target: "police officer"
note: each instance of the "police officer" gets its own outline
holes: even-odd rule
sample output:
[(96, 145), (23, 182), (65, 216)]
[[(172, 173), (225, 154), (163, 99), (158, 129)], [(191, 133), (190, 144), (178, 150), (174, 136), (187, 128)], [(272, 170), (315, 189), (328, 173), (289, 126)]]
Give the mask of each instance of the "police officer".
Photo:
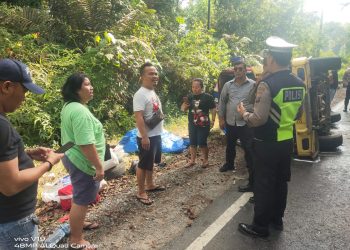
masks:
[(239, 231), (250, 236), (259, 237), (267, 237), (269, 234), (269, 225), (278, 230), (283, 230), (283, 219), (287, 198), (287, 183), (290, 179), (291, 172), (290, 168), (291, 162), (291, 156), (293, 149), (293, 125), (298, 112), (301, 107), (305, 93), (305, 88), (303, 82), (292, 74), (289, 68), (292, 55), (292, 49), (297, 46), (289, 43), (278, 37), (270, 37), (265, 41), (269, 48), (265, 51), (266, 69), (270, 74), (259, 84), (254, 105), (254, 113), (248, 113), (241, 102), (237, 109), (249, 126), (255, 127), (255, 132), (253, 144), (254, 176), (254, 189), (255, 203), (253, 224), (240, 223), (238, 227)]

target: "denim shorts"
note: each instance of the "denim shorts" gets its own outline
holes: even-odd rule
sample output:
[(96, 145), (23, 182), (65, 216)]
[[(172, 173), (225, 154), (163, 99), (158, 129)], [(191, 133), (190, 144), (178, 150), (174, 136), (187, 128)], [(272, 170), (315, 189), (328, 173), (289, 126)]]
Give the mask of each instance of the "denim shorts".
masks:
[(203, 147), (207, 147), (207, 139), (209, 135), (210, 130), (210, 126), (204, 127), (195, 126), (191, 124), (188, 125), (189, 130), (190, 146), (198, 147), (196, 146)]
[(33, 250), (38, 248), (38, 218), (33, 214), (29, 215), (16, 221), (4, 223), (0, 223), (0, 250), (5, 250), (22, 249)]
[(71, 181), (73, 188), (73, 202), (78, 205), (82, 206), (86, 206), (95, 201), (99, 190), (100, 182), (93, 179), (93, 176), (87, 174), (83, 172), (79, 169), (69, 160), (67, 156), (62, 157), (62, 163), (69, 173)]

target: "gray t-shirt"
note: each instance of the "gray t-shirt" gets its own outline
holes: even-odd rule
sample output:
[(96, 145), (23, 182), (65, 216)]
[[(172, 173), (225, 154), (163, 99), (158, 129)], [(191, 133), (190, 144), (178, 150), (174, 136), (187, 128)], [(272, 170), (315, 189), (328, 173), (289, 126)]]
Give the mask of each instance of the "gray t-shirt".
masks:
[[(134, 94), (133, 101), (133, 111), (135, 112), (139, 111), (143, 111), (144, 120), (149, 120), (158, 109), (162, 110), (162, 106), (160, 100), (156, 94), (154, 90), (151, 90), (144, 87), (142, 87)], [(158, 125), (151, 129), (146, 126), (145, 125), (148, 137), (157, 136), (162, 134), (163, 130), (163, 121), (161, 121)], [(137, 135), (138, 137), (142, 137), (138, 129)]]
[(249, 99), (250, 93), (254, 86), (255, 83), (256, 82), (248, 78), (243, 84), (237, 84), (234, 79), (230, 81), (225, 83), (222, 90), (220, 95), (219, 106), (218, 108), (220, 117), (224, 117), (227, 124), (233, 126), (243, 126), (247, 123), (244, 121), (242, 116), (237, 112), (237, 106), (241, 101), (249, 112), (253, 109), (253, 104), (249, 103)]

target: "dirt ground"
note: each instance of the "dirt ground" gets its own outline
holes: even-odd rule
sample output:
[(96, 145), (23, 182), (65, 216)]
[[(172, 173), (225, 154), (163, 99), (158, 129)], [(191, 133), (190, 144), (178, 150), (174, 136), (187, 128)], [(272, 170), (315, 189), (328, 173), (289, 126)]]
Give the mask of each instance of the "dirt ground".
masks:
[[(85, 233), (87, 240), (98, 245), (98, 249), (162, 249), (165, 244), (182, 233), (185, 228), (190, 226), (203, 210), (216, 198), (221, 195), (232, 185), (237, 185), (238, 181), (247, 177), (247, 172), (240, 147), (237, 147), (236, 170), (224, 173), (220, 173), (218, 169), (224, 162), (225, 146), (225, 136), (221, 135), (219, 130), (213, 130), (208, 141), (210, 153), (209, 162), (210, 166), (205, 169), (201, 168), (199, 160), (194, 167), (185, 168), (189, 155), (187, 150), (181, 154), (175, 155), (163, 155), (162, 160), (168, 164), (163, 168), (155, 168), (156, 182), (165, 185), (167, 189), (163, 192), (151, 193), (150, 197), (155, 201), (151, 206), (146, 206), (137, 201), (135, 197), (136, 191), (136, 177), (128, 174), (119, 179), (108, 181), (108, 187), (101, 193), (101, 202), (89, 208), (87, 220), (100, 223), (100, 228)], [(40, 236), (45, 237), (49, 234), (60, 224), (57, 220), (68, 213), (58, 208), (57, 204), (46, 204), (40, 203), (36, 212), (39, 216), (41, 222), (40, 227)]]
[(239, 149), (237, 167), (237, 172), (219, 173), (218, 168), (223, 163), (224, 151), (224, 146), (222, 142), (225, 138), (218, 132), (214, 132), (211, 136), (209, 143), (210, 157), (210, 167), (205, 169), (201, 168), (200, 164), (190, 168), (185, 168), (188, 156), (187, 152), (171, 157), (168, 161), (166, 168), (156, 170), (156, 180), (167, 187), (166, 191), (150, 194), (151, 198), (156, 201), (150, 206), (144, 206), (135, 199), (136, 185), (131, 183), (132, 188), (126, 186), (125, 190), (120, 193), (116, 194), (105, 199), (101, 205), (97, 208), (88, 216), (93, 220), (99, 221), (103, 228), (89, 233), (86, 237), (92, 242), (97, 243), (101, 249), (163, 249), (164, 245), (175, 237), (181, 234), (185, 228), (190, 226), (203, 209), (209, 205), (214, 199), (222, 194), (232, 185), (237, 184), (237, 180), (246, 177), (245, 163), (241, 159), (241, 149)]
[[(181, 234), (186, 227), (190, 227), (193, 222), (208, 205), (216, 198), (220, 196), (233, 185), (237, 185), (248, 176), (241, 148), (237, 146), (236, 170), (224, 173), (220, 173), (218, 169), (224, 162), (225, 154), (225, 136), (221, 135), (219, 130), (213, 130), (209, 139), (209, 168), (201, 169), (200, 162), (192, 168), (185, 168), (189, 156), (187, 151), (177, 155), (163, 155), (162, 160), (168, 164), (163, 168), (155, 168), (156, 182), (165, 185), (167, 189), (163, 192), (151, 193), (150, 197), (155, 200), (151, 206), (146, 206), (137, 201), (135, 197), (136, 191), (136, 179), (134, 175), (126, 175), (119, 179), (109, 181), (107, 188), (101, 193), (101, 202), (89, 208), (87, 219), (91, 221), (95, 221), (100, 224), (100, 228), (85, 232), (86, 239), (97, 245), (99, 249), (164, 249), (165, 244)], [(48, 236), (59, 224), (57, 219), (68, 213), (57, 208), (57, 204), (45, 205), (39, 204), (37, 211), (41, 222), (40, 231), (40, 236)], [(341, 87), (337, 92), (332, 106), (344, 100), (345, 90)]]

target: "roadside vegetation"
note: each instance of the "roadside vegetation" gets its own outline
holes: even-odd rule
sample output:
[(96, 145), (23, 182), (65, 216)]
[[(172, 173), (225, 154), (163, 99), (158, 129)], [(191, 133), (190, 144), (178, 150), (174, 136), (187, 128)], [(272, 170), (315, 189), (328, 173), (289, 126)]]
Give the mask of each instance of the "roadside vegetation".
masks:
[(103, 123), (109, 140), (115, 140), (135, 126), (132, 114), (132, 95), (138, 88), (138, 67), (148, 59), (160, 67), (161, 80), (157, 91), (160, 95), (167, 117), (168, 127), (177, 128), (178, 118), (184, 115), (178, 109), (183, 96), (190, 91), (190, 79), (194, 77), (204, 77), (207, 92), (212, 91), (219, 72), (229, 65), (229, 57), (234, 56), (243, 56), (253, 64), (259, 51), (264, 48), (264, 40), (271, 35), (277, 35), (299, 45), (294, 56), (342, 55), (344, 67), (350, 62), (350, 24), (325, 23), (320, 33), (321, 20), (318, 13), (303, 13), (302, 8), (303, 0), (264, 1), (248, 0), (224, 0), (212, 1), (210, 27), (209, 31), (207, 25), (207, 0), (190, 1), (189, 7), (181, 8), (181, 1), (175, 0), (164, 1), (138, 0), (30, 0), (11, 0), (0, 3), (0, 57), (8, 57), (20, 59), (31, 67), (34, 80), (46, 89), (47, 93), (42, 96), (28, 95), (21, 109), (9, 116), (11, 120), (23, 137), (27, 146), (38, 145), (58, 146), (60, 139), (60, 110), (63, 104), (60, 94), (60, 89), (68, 75), (75, 71), (84, 71), (90, 78), (94, 86), (95, 98), (90, 104), (94, 113)]

